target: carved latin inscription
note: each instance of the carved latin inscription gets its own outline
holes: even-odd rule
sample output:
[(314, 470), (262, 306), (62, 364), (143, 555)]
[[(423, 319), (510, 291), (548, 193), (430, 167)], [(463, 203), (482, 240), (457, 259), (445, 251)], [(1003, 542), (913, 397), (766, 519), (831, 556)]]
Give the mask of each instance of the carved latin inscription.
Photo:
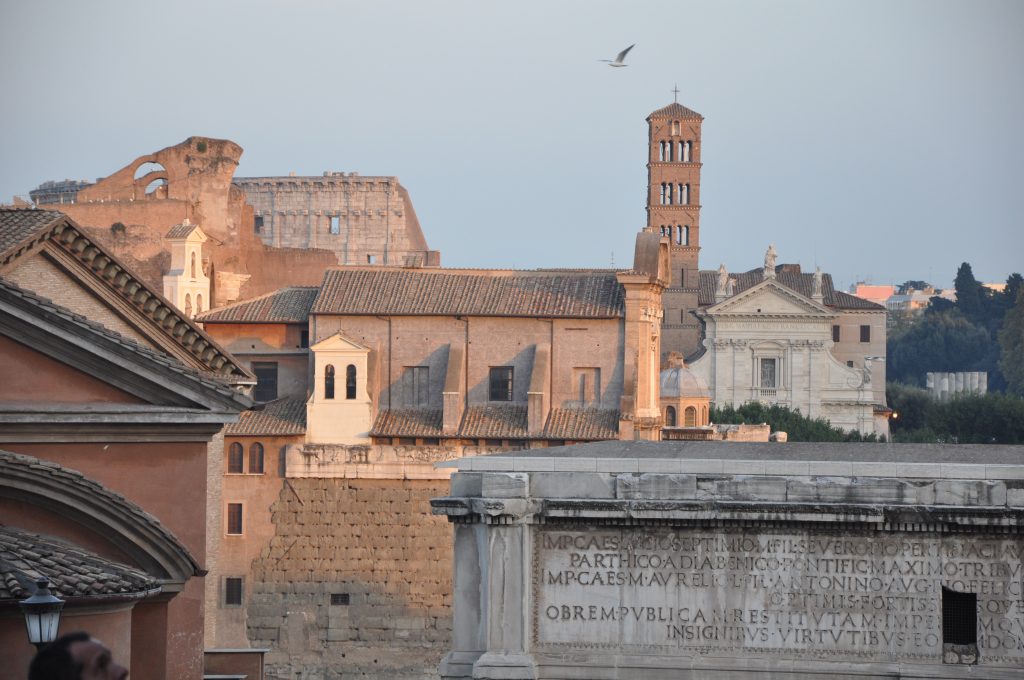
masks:
[(942, 587), (978, 594), (978, 646), (984, 663), (1017, 666), (1024, 662), (1024, 542), (1019, 537), (889, 533), (748, 532), (650, 528), (564, 530), (540, 527), (535, 533), (533, 637), (537, 646), (618, 647), (681, 654), (726, 650), (793, 656), (841, 656), (942, 661)]

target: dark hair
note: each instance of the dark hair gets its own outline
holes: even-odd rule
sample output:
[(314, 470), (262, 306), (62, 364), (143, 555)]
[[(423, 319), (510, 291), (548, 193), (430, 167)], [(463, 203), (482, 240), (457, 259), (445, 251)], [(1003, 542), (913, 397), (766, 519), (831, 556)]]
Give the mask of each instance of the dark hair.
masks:
[(28, 680), (80, 680), (82, 668), (81, 664), (74, 661), (69, 650), (70, 646), (76, 642), (84, 642), (90, 640), (91, 636), (85, 632), (80, 631), (67, 634), (55, 640), (44, 647), (35, 655), (29, 668)]

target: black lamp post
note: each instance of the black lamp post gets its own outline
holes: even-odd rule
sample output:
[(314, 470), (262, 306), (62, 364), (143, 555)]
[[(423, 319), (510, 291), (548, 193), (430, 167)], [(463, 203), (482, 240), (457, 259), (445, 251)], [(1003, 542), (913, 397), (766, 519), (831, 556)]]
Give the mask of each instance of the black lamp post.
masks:
[(56, 640), (61, 611), (65, 601), (49, 593), (49, 580), (43, 575), (36, 580), (37, 587), (35, 594), (19, 603), (25, 617), (29, 641), (39, 649)]

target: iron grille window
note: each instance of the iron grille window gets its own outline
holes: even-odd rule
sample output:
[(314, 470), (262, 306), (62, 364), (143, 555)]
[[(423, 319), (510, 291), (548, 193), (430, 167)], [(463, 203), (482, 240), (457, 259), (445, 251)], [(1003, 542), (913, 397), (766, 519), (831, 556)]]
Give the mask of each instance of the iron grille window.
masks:
[(278, 393), (278, 364), (275, 362), (253, 362), (252, 367), (253, 372), (257, 380), (257, 384), (254, 393), (254, 399), (258, 402), (265, 402), (277, 399)]
[(264, 448), (262, 444), (257, 441), (250, 446), (249, 453), (249, 474), (264, 474)]
[(489, 399), (492, 401), (513, 401), (513, 367), (504, 366), (502, 367), (491, 367), (489, 378)]
[(346, 606), (350, 604), (350, 593), (332, 593), (330, 597), (330, 604), (333, 606)]
[(962, 645), (973, 645), (977, 643), (977, 595), (973, 593), (962, 593), (942, 587), (942, 620), (943, 642), (947, 644)]
[(230, 535), (241, 535), (243, 530), (242, 503), (228, 503), (227, 532)]
[(840, 325), (832, 325), (832, 339), (834, 343), (840, 342)]
[(243, 598), (243, 579), (240, 577), (226, 577), (224, 587), (224, 604), (228, 606), (241, 606)]
[(871, 341), (871, 329), (870, 325), (860, 325), (860, 342), (866, 343)]
[(237, 474), (241, 474), (243, 471), (243, 456), (244, 454), (242, 445), (237, 442), (231, 444), (229, 448), (228, 465), (228, 473)]

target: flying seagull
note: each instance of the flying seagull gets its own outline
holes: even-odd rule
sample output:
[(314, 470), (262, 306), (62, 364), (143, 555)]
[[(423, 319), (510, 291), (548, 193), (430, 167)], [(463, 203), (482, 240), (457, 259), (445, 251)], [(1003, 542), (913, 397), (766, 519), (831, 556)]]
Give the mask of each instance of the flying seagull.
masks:
[(623, 63), (626, 56), (635, 45), (633, 44), (621, 51), (614, 60), (607, 60), (603, 59), (598, 61), (601, 61), (607, 63), (612, 67), (625, 67), (629, 65)]

